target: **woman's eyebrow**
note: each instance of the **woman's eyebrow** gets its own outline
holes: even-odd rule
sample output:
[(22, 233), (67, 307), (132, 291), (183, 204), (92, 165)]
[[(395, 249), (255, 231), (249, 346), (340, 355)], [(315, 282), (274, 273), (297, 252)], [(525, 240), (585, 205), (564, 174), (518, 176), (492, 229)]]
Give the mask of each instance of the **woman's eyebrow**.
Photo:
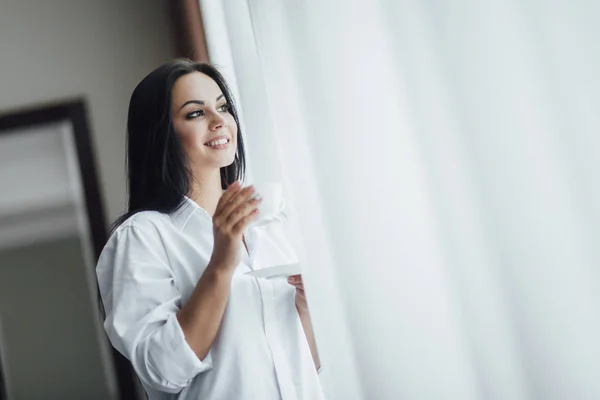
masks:
[[(191, 104), (205, 105), (205, 102), (200, 100), (188, 100), (190, 101), (186, 101), (180, 108), (181, 109), (186, 106), (186, 105)], [(225, 96), (224, 95), (223, 93), (216, 98), (216, 101), (218, 101)]]
[(180, 109), (181, 109), (187, 105), (189, 104), (193, 104), (204, 105), (205, 103), (204, 101), (196, 100), (191, 100), (187, 101), (182, 105)]

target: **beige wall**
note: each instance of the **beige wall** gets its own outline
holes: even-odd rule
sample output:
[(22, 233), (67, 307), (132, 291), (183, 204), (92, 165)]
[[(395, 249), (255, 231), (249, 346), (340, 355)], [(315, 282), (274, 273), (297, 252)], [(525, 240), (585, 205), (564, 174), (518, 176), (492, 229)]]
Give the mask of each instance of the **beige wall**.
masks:
[(174, 54), (164, 0), (1, 0), (0, 8), (0, 111), (38, 103), (84, 95), (88, 102), (93, 141), (97, 152), (97, 161), (107, 214), (107, 218), (111, 221), (123, 211), (126, 203), (124, 165), (126, 116), (129, 97), (136, 83), (154, 67), (172, 58)]

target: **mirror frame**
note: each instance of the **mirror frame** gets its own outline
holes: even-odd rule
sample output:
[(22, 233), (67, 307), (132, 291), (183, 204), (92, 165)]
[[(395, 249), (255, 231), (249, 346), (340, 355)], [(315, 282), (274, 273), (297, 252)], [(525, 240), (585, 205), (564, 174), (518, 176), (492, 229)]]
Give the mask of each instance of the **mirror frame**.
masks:
[[(71, 122), (84, 197), (85, 206), (90, 232), (91, 244), (96, 262), (107, 240), (107, 229), (103, 201), (101, 196), (95, 159), (95, 155), (88, 122), (86, 102), (82, 99), (74, 99), (65, 101), (24, 108), (17, 110), (0, 111), (0, 135), (6, 134), (16, 129), (23, 129), (51, 123), (67, 121)], [(140, 399), (137, 379), (130, 362), (109, 343), (112, 353), (113, 365), (118, 385), (119, 398), (123, 400), (135, 400)], [(4, 374), (0, 364), (0, 399), (6, 398)], [(98, 298), (98, 308), (102, 309), (99, 293), (93, 297)]]

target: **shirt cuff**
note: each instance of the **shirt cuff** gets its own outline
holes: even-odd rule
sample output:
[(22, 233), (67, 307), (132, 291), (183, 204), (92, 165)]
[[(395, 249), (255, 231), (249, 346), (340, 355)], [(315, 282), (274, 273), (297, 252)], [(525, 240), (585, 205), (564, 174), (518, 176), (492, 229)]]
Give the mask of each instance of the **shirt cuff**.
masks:
[(157, 346), (153, 346), (154, 349), (159, 349), (152, 356), (155, 366), (169, 383), (179, 386), (188, 384), (190, 380), (200, 373), (208, 370), (212, 368), (212, 360), (210, 350), (204, 359), (200, 360), (187, 342), (175, 314), (170, 314), (157, 339)]

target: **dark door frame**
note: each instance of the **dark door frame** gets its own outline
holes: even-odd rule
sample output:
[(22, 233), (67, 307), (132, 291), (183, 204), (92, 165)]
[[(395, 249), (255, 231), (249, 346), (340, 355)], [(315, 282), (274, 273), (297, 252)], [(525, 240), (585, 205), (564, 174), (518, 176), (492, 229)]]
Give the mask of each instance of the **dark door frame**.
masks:
[[(0, 135), (9, 133), (14, 130), (28, 128), (40, 125), (65, 121), (69, 121), (72, 125), (79, 169), (84, 193), (85, 205), (95, 259), (97, 260), (107, 240), (106, 222), (103, 203), (100, 192), (95, 156), (88, 123), (86, 105), (84, 99), (75, 99), (18, 110), (0, 112)], [(121, 400), (135, 400), (139, 399), (136, 382), (137, 378), (129, 361), (115, 349), (111, 346), (115, 371), (118, 382), (119, 396)], [(0, 369), (0, 397), (4, 386), (4, 380), (2, 371)], [(98, 300), (98, 308), (103, 307)], [(99, 299), (99, 293), (95, 297)]]

